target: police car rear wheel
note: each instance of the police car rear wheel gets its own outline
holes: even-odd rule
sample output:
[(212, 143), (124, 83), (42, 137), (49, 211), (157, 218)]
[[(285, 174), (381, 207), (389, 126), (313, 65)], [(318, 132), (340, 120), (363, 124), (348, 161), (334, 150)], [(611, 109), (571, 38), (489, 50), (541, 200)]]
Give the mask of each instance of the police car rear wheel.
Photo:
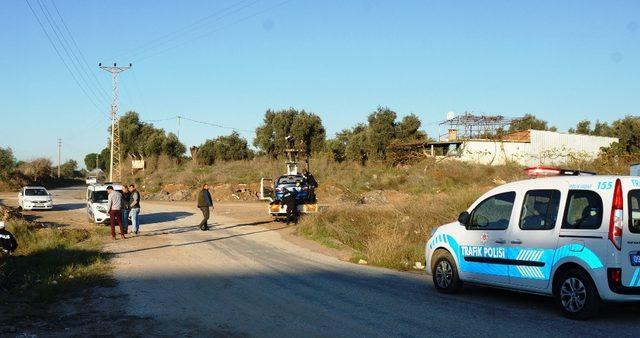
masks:
[(455, 293), (462, 287), (462, 283), (459, 278), (456, 265), (451, 255), (445, 251), (441, 251), (436, 253), (433, 275), (433, 282), (437, 291), (445, 293)]
[(556, 300), (563, 314), (568, 317), (574, 319), (587, 319), (597, 315), (600, 304), (600, 298), (595, 285), (587, 273), (580, 269), (571, 269), (564, 274), (559, 280), (556, 295)]

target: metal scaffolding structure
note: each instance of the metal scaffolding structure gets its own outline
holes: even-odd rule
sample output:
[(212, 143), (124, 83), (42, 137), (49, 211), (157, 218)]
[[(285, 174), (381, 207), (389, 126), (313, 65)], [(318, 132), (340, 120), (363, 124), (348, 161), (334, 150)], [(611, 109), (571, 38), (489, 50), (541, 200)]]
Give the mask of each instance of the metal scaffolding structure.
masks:
[(467, 139), (492, 139), (499, 138), (503, 135), (510, 125), (516, 119), (510, 118), (500, 115), (476, 115), (466, 112), (463, 115), (457, 116), (439, 123), (440, 126), (448, 126), (448, 132), (446, 135), (448, 140)]

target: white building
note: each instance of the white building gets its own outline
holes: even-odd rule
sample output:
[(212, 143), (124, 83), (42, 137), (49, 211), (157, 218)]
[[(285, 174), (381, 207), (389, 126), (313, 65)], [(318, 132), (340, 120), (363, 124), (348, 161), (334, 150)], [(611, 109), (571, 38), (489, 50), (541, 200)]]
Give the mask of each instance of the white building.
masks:
[(508, 135), (501, 140), (478, 139), (462, 140), (451, 139), (447, 141), (434, 142), (429, 144), (433, 155), (439, 154), (457, 158), (461, 160), (485, 164), (500, 165), (510, 162), (528, 166), (541, 165), (553, 165), (562, 164), (572, 160), (589, 160), (594, 159), (599, 155), (601, 148), (610, 146), (613, 142), (618, 142), (618, 138), (564, 133), (535, 130), (529, 130)]

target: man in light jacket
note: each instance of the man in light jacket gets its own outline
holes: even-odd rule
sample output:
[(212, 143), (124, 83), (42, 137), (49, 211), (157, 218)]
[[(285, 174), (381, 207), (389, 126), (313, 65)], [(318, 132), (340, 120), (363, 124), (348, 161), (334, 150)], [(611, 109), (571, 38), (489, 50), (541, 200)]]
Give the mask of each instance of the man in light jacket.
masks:
[(120, 230), (120, 234), (122, 239), (126, 239), (123, 228), (122, 221), (122, 205), (123, 207), (122, 194), (119, 192), (114, 190), (113, 186), (107, 186), (108, 197), (107, 210), (108, 210), (110, 218), (111, 234), (113, 239), (116, 240), (115, 233), (115, 224), (118, 223)]
[(202, 211), (203, 215), (203, 219), (198, 226), (201, 230), (205, 231), (209, 229), (209, 227), (207, 223), (210, 215), (210, 209), (208, 208), (213, 208), (212, 198), (209, 190), (208, 192), (209, 186), (206, 182), (202, 189), (198, 194), (197, 199), (197, 207)]

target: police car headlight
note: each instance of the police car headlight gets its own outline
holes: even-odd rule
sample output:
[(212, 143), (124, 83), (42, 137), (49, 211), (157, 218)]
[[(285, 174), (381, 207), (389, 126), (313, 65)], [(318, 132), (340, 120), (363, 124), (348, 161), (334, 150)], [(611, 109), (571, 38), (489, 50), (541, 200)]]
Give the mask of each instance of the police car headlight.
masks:
[(431, 228), (431, 232), (430, 234), (432, 238), (435, 234), (437, 230), (437, 228), (433, 228), (432, 230)]
[(98, 212), (106, 213), (107, 211), (105, 207), (101, 206), (96, 206), (96, 210), (100, 211)]

